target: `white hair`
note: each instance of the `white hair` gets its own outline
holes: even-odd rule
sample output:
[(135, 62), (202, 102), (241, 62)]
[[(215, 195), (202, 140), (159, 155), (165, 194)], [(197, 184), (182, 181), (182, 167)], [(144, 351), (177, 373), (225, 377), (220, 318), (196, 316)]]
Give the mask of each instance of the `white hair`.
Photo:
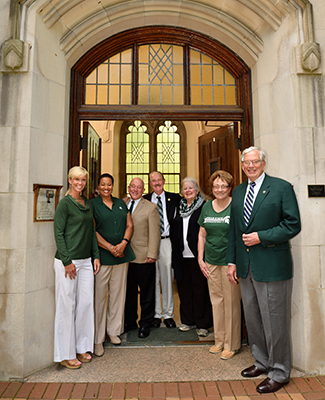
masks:
[(260, 155), (260, 159), (263, 163), (265, 161), (266, 163), (266, 154), (261, 148), (254, 146), (250, 146), (252, 147), (247, 148), (242, 152), (241, 156), (241, 160), (243, 163), (245, 154), (246, 154), (252, 151), (258, 151)]

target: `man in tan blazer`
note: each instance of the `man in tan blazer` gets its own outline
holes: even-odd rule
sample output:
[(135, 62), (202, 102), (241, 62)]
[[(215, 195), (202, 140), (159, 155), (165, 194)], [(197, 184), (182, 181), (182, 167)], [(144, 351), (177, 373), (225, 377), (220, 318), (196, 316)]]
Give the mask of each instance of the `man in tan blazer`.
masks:
[(138, 334), (138, 338), (145, 338), (149, 336), (155, 310), (155, 275), (156, 273), (155, 262), (158, 258), (160, 241), (160, 218), (157, 205), (143, 198), (144, 188), (144, 182), (139, 178), (133, 178), (128, 187), (130, 198), (127, 205), (131, 213), (134, 226), (133, 234), (130, 243), (136, 258), (133, 262), (129, 263), (125, 309), (125, 318), (124, 333), (137, 328), (138, 285), (140, 288), (140, 295), (141, 317), (139, 322), (140, 328)]

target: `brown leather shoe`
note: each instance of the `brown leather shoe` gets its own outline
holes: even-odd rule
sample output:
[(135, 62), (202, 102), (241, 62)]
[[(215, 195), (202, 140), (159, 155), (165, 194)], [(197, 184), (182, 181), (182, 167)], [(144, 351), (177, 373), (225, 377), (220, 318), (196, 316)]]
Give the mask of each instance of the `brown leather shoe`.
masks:
[(259, 369), (254, 365), (252, 366), (247, 368), (242, 371), (241, 370), (241, 375), (246, 378), (258, 377), (259, 376), (265, 372)]
[(277, 391), (287, 384), (287, 382), (283, 383), (276, 382), (276, 381), (270, 378), (267, 378), (256, 387), (256, 391), (260, 393), (272, 393)]

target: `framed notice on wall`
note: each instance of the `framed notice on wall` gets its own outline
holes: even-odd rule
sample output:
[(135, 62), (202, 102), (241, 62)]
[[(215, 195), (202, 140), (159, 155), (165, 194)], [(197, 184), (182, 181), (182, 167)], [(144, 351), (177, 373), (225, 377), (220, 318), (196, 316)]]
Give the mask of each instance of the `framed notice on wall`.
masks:
[(51, 185), (39, 184), (33, 184), (34, 198), (34, 213), (33, 220), (34, 222), (49, 221), (53, 221), (56, 208), (59, 201), (59, 197), (62, 186)]

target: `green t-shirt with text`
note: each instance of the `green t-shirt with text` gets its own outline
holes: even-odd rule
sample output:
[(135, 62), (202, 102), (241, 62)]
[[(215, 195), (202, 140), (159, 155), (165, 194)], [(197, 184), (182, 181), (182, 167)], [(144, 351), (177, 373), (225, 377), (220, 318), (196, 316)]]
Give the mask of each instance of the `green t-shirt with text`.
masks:
[(212, 204), (213, 200), (212, 200), (204, 204), (201, 214), (198, 220), (198, 224), (206, 230), (206, 238), (204, 260), (208, 263), (214, 265), (226, 265), (225, 259), (227, 250), (230, 219), (231, 203), (229, 205), (226, 209), (219, 213), (214, 210)]

